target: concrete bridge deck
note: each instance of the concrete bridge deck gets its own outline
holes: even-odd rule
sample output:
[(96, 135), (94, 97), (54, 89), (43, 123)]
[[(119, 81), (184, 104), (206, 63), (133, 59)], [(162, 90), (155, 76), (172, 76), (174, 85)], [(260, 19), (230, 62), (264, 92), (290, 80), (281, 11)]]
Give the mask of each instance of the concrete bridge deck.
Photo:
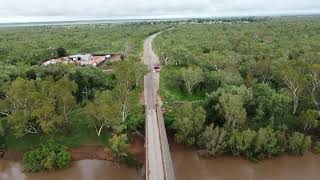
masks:
[(152, 41), (159, 33), (147, 37), (144, 46), (144, 57), (143, 55), (144, 64), (147, 65), (150, 72), (144, 77), (144, 89), (145, 111), (145, 116), (146, 140), (145, 144), (146, 148), (146, 180), (175, 180), (169, 146), (167, 138), (166, 131), (161, 108), (161, 101), (159, 93), (159, 83), (160, 73), (155, 71), (153, 68), (159, 64), (159, 59), (153, 51), (152, 48)]

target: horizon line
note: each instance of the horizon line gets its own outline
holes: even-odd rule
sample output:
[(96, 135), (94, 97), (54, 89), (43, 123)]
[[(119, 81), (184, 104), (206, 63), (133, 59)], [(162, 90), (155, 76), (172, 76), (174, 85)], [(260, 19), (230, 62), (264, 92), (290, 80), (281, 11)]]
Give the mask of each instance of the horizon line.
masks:
[(262, 14), (264, 13), (258, 14), (251, 14), (227, 15), (207, 15), (201, 16), (203, 15), (185, 16), (167, 16), (153, 16), (155, 17), (149, 16), (134, 17), (104, 18), (88, 18), (69, 20), (59, 20), (37, 21), (22, 21), (4, 22), (0, 22), (0, 25), (13, 24), (24, 24), (35, 23), (39, 24), (44, 23), (60, 23), (71, 22), (75, 22), (106, 21), (123, 21), (130, 20), (128, 21), (140, 20), (144, 21), (165, 20), (177, 20), (198, 19), (205, 19), (226, 18), (233, 18), (242, 17), (240, 18), (249, 17), (276, 17), (297, 16), (320, 16), (320, 13), (314, 12), (304, 12), (306, 13), (300, 12), (302, 13), (276, 13)]

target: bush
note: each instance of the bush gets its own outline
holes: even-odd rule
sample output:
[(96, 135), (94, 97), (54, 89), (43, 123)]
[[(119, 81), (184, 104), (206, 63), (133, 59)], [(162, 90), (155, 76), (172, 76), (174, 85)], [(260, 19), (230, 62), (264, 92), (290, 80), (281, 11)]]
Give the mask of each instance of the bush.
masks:
[(194, 145), (198, 136), (203, 129), (203, 126), (205, 122), (206, 114), (205, 110), (200, 106), (198, 105), (194, 105), (190, 102), (187, 102), (183, 104), (176, 110), (175, 115), (175, 120), (173, 123), (173, 127), (176, 131), (175, 136), (175, 141), (179, 143), (184, 143), (188, 145)]
[(61, 47), (59, 48), (57, 48), (57, 56), (59, 57), (63, 57), (67, 55), (67, 53), (65, 49)]
[(310, 136), (306, 136), (303, 134), (298, 132), (294, 132), (290, 138), (289, 137), (288, 147), (288, 151), (295, 155), (303, 155), (306, 151), (310, 150), (311, 144), (311, 138)]
[(277, 155), (284, 152), (286, 148), (286, 140), (285, 135), (284, 133), (279, 131), (274, 131), (272, 128), (268, 127), (266, 128), (260, 128), (258, 131), (251, 148), (252, 151), (247, 153), (251, 159), (263, 159), (268, 158), (272, 156)]
[(51, 171), (55, 169), (65, 168), (69, 166), (71, 160), (71, 156), (70, 152), (67, 151), (67, 147), (58, 144), (50, 140), (47, 144), (43, 144), (38, 148), (30, 151), (24, 154), (23, 158), (23, 162), (24, 170), (30, 172), (37, 172), (43, 170), (49, 170)]
[(240, 132), (241, 131), (236, 130), (231, 133), (231, 136), (228, 142), (229, 147), (233, 155), (237, 155), (237, 156), (241, 155), (245, 155), (248, 156), (248, 150), (249, 150), (254, 139), (256, 135), (256, 132), (252, 130), (248, 129), (248, 130)]
[(203, 53), (210, 53), (210, 49), (206, 47), (203, 47), (202, 49)]
[(129, 155), (127, 154), (128, 148), (128, 138), (126, 134), (116, 135), (118, 134), (113, 134), (112, 138), (109, 140), (110, 146), (113, 155), (118, 161), (120, 157), (123, 157)]
[(314, 148), (314, 152), (317, 154), (320, 154), (320, 142), (317, 142)]
[(285, 133), (280, 131), (274, 131), (272, 128), (268, 127), (266, 128), (260, 128), (257, 132), (252, 130), (248, 130), (240, 132), (241, 131), (236, 131), (232, 132), (231, 136), (228, 142), (229, 147), (231, 151), (234, 155), (243, 155), (252, 160), (259, 160), (267, 158), (284, 152), (286, 148), (287, 144)]
[(227, 131), (223, 128), (218, 127), (218, 126), (214, 128), (213, 124), (209, 125), (211, 126), (206, 127), (205, 131), (202, 134), (200, 139), (201, 141), (200, 145), (204, 147), (204, 151), (202, 152), (203, 156), (205, 154), (212, 156), (215, 156), (223, 154), (226, 150), (227, 145), (226, 140)]

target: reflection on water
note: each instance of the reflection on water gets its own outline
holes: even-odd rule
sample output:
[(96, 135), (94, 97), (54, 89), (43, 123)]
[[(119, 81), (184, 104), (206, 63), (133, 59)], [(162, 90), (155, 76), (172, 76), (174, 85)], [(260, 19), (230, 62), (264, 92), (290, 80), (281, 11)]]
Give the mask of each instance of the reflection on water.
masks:
[(253, 163), (244, 159), (232, 157), (222, 157), (206, 159), (198, 157), (196, 151), (179, 148), (175, 148), (172, 153), (172, 156), (174, 164), (176, 180), (320, 180), (320, 156), (309, 153), (302, 157), (284, 156), (278, 157), (274, 159), (265, 160), (258, 163)]
[(139, 172), (133, 168), (121, 167), (112, 163), (107, 161), (91, 160), (83, 160), (81, 161), (73, 162), (71, 167), (67, 169), (58, 171), (51, 173), (47, 172), (33, 173), (26, 173), (22, 172), (22, 168), (20, 163), (16, 162), (6, 161), (0, 161), (0, 180), (108, 180), (106, 179), (115, 180), (139, 180), (143, 179), (139, 176)]

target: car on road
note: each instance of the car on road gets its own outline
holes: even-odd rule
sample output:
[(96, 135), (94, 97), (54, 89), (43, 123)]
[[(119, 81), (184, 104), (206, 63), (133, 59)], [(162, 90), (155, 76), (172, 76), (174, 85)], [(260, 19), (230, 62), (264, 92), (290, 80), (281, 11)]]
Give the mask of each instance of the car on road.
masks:
[(155, 72), (160, 72), (160, 65), (155, 65), (154, 68)]

